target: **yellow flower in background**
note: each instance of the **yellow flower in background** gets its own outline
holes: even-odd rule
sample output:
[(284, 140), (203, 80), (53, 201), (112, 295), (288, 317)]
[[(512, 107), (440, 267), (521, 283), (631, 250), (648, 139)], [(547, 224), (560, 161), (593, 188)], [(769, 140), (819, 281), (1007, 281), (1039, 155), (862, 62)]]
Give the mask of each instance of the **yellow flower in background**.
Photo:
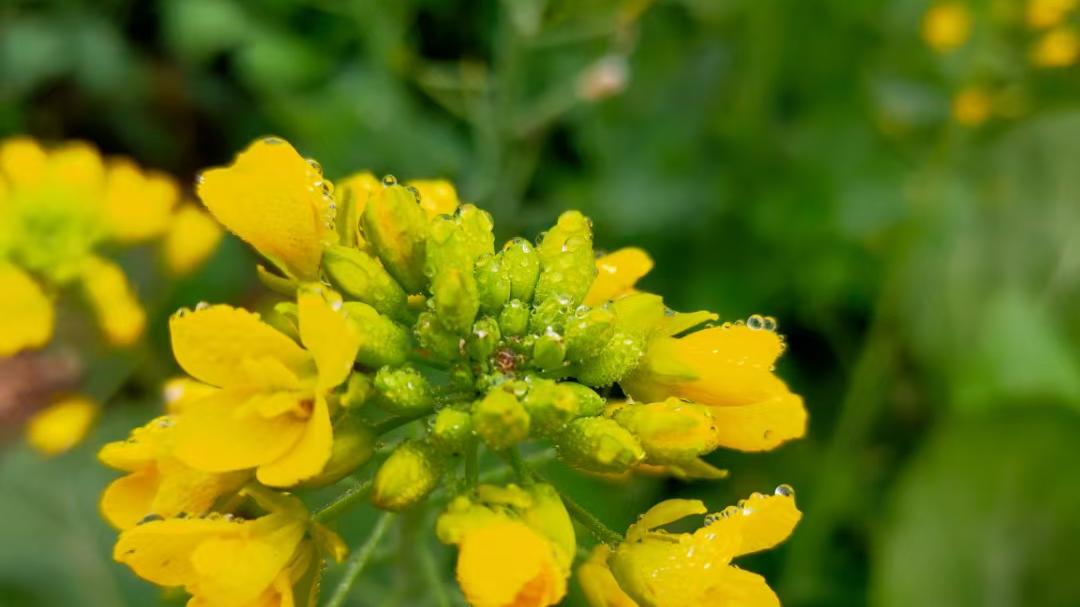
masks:
[(595, 592), (589, 595), (592, 607), (608, 605), (639, 605), (643, 607), (681, 607), (691, 605), (737, 605), (741, 607), (779, 607), (779, 600), (762, 577), (731, 565), (732, 559), (773, 547), (788, 537), (801, 517), (790, 488), (781, 485), (774, 495), (753, 494), (750, 498), (707, 518), (704, 526), (690, 533), (670, 533), (660, 528), (689, 516), (704, 514), (708, 509), (698, 500), (672, 499), (657, 504), (628, 529), (625, 540), (610, 555), (606, 562), (625, 597), (616, 592), (602, 575), (602, 552), (589, 562), (591, 579)]
[(554, 489), (548, 485), (535, 485), (526, 488), (482, 485), (477, 488), (475, 499), (462, 495), (451, 502), (437, 523), (437, 534), (442, 542), (459, 546), (457, 577), (467, 601), (474, 607), (541, 607), (557, 604), (566, 594), (566, 581), (576, 548), (574, 531), (566, 510)]
[(30, 445), (42, 454), (51, 456), (66, 452), (83, 440), (88, 432), (99, 411), (99, 406), (91, 400), (82, 396), (75, 395), (62, 398), (34, 414), (27, 423), (27, 440)]
[(4, 297), (0, 299), (0, 357), (10, 356), (25, 349), (38, 348), (48, 342), (52, 335), (54, 314), (51, 300), (28, 274), (13, 264), (0, 261), (0, 284), (4, 289)]
[(170, 222), (162, 244), (165, 266), (172, 274), (179, 275), (188, 274), (205, 261), (217, 248), (223, 236), (223, 230), (215, 220), (204, 212), (189, 205), (178, 210)]
[(1067, 67), (1075, 63), (1080, 54), (1080, 36), (1075, 29), (1068, 27), (1060, 27), (1044, 33), (1033, 45), (1030, 51), (1030, 59), (1033, 64), (1040, 67), (1053, 68)]
[(922, 22), (922, 36), (927, 45), (933, 50), (940, 53), (946, 53), (952, 51), (961, 46), (969, 39), (971, 30), (971, 16), (968, 7), (958, 2), (944, 2), (931, 6), (924, 16)]
[(596, 263), (598, 272), (584, 300), (585, 305), (595, 306), (632, 292), (635, 284), (652, 269), (654, 263), (644, 250), (634, 247), (628, 247), (598, 258)]
[(175, 454), (184, 464), (208, 472), (222, 472), (255, 468), (258, 481), (271, 486), (289, 486), (320, 473), (330, 456), (333, 437), (326, 394), (348, 377), (359, 346), (359, 338), (343, 311), (335, 309), (320, 290), (304, 289), (298, 297), (299, 334), (304, 347), (297, 345), (291, 338), (262, 322), (256, 314), (221, 304), (175, 315), (170, 322), (173, 351), (179, 365), (196, 380), (222, 389), (185, 403), (177, 416)]
[(164, 587), (182, 587), (192, 595), (188, 607), (282, 607), (294, 604), (294, 586), (315, 565), (316, 550), (312, 535), (317, 534), (333, 536), (332, 532), (311, 523), (306, 510), (298, 499), (282, 495), (261, 495), (253, 492), (256, 500), (269, 513), (254, 519), (242, 519), (231, 516), (213, 515), (203, 518), (173, 518), (146, 522), (122, 532), (114, 548), (113, 559), (130, 567), (138, 576)]
[(970, 87), (962, 90), (956, 94), (952, 101), (951, 112), (953, 119), (960, 124), (971, 127), (977, 126), (983, 123), (989, 118), (992, 108), (992, 100), (989, 94), (985, 89), (978, 87)]
[(1025, 13), (1027, 25), (1033, 29), (1043, 29), (1057, 26), (1068, 17), (1071, 12), (1075, 10), (1078, 0), (1028, 0)]
[(122, 530), (131, 528), (148, 516), (168, 518), (183, 514), (195, 516), (208, 512), (218, 497), (238, 490), (251, 476), (243, 471), (218, 474), (204, 472), (188, 467), (173, 456), (174, 419), (168, 415), (152, 420), (144, 426), (133, 430), (129, 439), (106, 444), (98, 454), (100, 461), (108, 466), (129, 473), (110, 484), (103, 493), (100, 504), (102, 515), (115, 527)]

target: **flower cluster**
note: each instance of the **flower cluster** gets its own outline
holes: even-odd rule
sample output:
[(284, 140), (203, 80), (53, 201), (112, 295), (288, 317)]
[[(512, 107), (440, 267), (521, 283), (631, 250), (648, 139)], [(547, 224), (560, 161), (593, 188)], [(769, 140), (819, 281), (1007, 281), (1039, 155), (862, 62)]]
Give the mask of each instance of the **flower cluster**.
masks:
[[(104, 159), (93, 147), (76, 141), (48, 150), (29, 138), (14, 138), (0, 141), (0, 286), (5, 292), (0, 304), (0, 359), (45, 346), (52, 338), (55, 322), (54, 301), (63, 291), (77, 290), (94, 313), (104, 338), (113, 345), (130, 346), (142, 335), (146, 316), (133, 288), (119, 266), (102, 254), (107, 248), (131, 246), (157, 239), (161, 241), (164, 266), (172, 273), (185, 273), (201, 263), (216, 247), (222, 231), (211, 218), (191, 204), (180, 205), (180, 190), (172, 179), (164, 174), (142, 170), (126, 158)], [(81, 438), (93, 417), (97, 406), (82, 396), (64, 398), (30, 420), (28, 436), (32, 445), (49, 454), (66, 450)]]
[[(725, 473), (702, 458), (718, 448), (761, 452), (803, 435), (807, 419), (801, 398), (774, 374), (773, 365), (785, 347), (772, 318), (754, 315), (745, 321), (716, 324), (715, 313), (674, 313), (658, 295), (634, 289), (653, 263), (639, 248), (596, 256), (589, 219), (569, 211), (533, 242), (517, 237), (496, 249), (492, 218), (442, 181), (407, 182), (360, 173), (331, 184), (317, 165), (279, 138), (253, 142), (230, 166), (208, 170), (198, 178), (198, 195), (216, 218), (269, 261), (258, 276), (283, 298), (266, 317), (225, 305), (200, 305), (172, 316), (170, 327), (174, 356), (189, 376), (171, 385), (170, 413), (101, 451), (102, 461), (129, 474), (113, 483), (102, 498), (103, 514), (122, 531), (115, 554), (144, 578), (165, 586), (184, 585), (197, 605), (289, 604), (285, 587), (311, 569), (311, 555), (340, 556), (340, 542), (283, 491), (336, 483), (373, 459), (379, 462), (373, 477), (315, 516), (321, 522), (363, 492), (377, 508), (396, 513), (429, 500), (441, 485), (448, 500), (436, 527), (439, 540), (459, 547), (457, 578), (468, 602), (477, 606), (549, 606), (563, 599), (577, 549), (572, 514), (604, 543), (581, 569), (587, 592), (595, 605), (776, 604), (763, 579), (728, 565), (738, 555), (766, 548), (785, 538), (800, 516), (786, 487), (709, 518), (694, 534), (669, 534), (658, 527), (706, 510), (702, 503), (673, 500), (657, 505), (622, 537), (605, 528), (533, 472), (519, 450), (527, 444), (550, 444), (560, 462), (586, 473), (617, 476), (643, 471), (687, 478), (721, 478)], [(518, 484), (499, 486), (479, 483), (478, 451), (481, 447), (506, 460), (518, 474)], [(244, 547), (260, 534), (273, 535), (277, 558), (253, 574)], [(383, 450), (378, 437), (422, 419), (417, 434)], [(250, 519), (243, 496), (252, 495), (268, 515)], [(243, 596), (223, 580), (245, 580)], [(175, 573), (159, 566), (164, 560), (179, 564)]]

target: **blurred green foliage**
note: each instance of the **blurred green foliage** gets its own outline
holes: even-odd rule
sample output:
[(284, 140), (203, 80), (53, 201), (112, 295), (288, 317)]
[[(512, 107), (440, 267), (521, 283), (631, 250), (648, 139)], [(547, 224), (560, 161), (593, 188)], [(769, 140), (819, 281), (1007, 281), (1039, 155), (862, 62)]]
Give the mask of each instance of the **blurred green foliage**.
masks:
[[(564, 208), (579, 208), (594, 218), (600, 246), (641, 245), (654, 254), (658, 268), (642, 283), (680, 309), (712, 308), (728, 320), (763, 311), (779, 318), (790, 347), (779, 370), (806, 399), (812, 416), (809, 438), (769, 454), (716, 454), (711, 461), (734, 472), (729, 482), (690, 485), (646, 479), (618, 486), (548, 471), (611, 526), (622, 527), (647, 505), (668, 495), (704, 495), (714, 508), (785, 481), (795, 486), (807, 517), (787, 546), (745, 565), (768, 576), (787, 605), (1063, 605), (1080, 603), (1075, 579), (1080, 405), (1080, 305), (1080, 79), (1076, 67), (1040, 71), (1027, 64), (1022, 1), (971, 0), (972, 41), (950, 56), (935, 55), (919, 40), (920, 21), (929, 3), (919, 0), (786, 0), (550, 1), (198, 0), (7, 1), (0, 6), (0, 131), (55, 139), (79, 137), (191, 180), (200, 168), (224, 162), (256, 136), (272, 133), (287, 138), (336, 177), (364, 167), (403, 178), (447, 176), (472, 200), (491, 210), (503, 235), (534, 235)], [(54, 461), (42, 461), (14, 443), (0, 457), (0, 605), (144, 605), (157, 593), (108, 560), (112, 536), (95, 514), (94, 497), (110, 476), (91, 461), (96, 444), (119, 437), (158, 407), (153, 387), (170, 360), (159, 321), (152, 364), (128, 386), (89, 445)], [(354, 596), (356, 605), (441, 605), (460, 601), (454, 589), (434, 593), (431, 575), (449, 585), (451, 553), (425, 547), (430, 513), (417, 513), (396, 539), (411, 551), (380, 554)], [(203, 299), (236, 301), (255, 297), (251, 258), (232, 242), (198, 277), (184, 283), (161, 311)], [(985, 124), (967, 128), (950, 120), (951, 98), (970, 85), (994, 90), (996, 110)], [(374, 518), (367, 509), (346, 519), (346, 537), (361, 537)], [(396, 558), (422, 567), (393, 568)]]

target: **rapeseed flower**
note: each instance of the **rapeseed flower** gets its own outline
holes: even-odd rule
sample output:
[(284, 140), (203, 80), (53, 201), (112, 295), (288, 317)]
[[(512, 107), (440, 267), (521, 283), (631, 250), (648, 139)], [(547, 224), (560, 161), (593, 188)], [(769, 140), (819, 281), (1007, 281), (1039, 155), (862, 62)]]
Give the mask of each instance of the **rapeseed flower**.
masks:
[(969, 40), (972, 24), (970, 11), (965, 4), (958, 2), (941, 2), (930, 7), (925, 14), (922, 21), (922, 37), (926, 44), (933, 50), (939, 53), (948, 53), (960, 47)]

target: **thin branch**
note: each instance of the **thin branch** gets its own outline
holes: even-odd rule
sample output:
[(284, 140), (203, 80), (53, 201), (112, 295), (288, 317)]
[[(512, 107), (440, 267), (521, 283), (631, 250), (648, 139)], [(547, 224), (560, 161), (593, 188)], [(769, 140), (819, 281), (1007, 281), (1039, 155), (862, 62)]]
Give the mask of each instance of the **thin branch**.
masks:
[(345, 566), (345, 571), (342, 579), (327, 602), (325, 607), (339, 607), (343, 605), (353, 585), (360, 575), (387, 529), (393, 517), (393, 513), (384, 513), (377, 521), (365, 543), (350, 557)]

